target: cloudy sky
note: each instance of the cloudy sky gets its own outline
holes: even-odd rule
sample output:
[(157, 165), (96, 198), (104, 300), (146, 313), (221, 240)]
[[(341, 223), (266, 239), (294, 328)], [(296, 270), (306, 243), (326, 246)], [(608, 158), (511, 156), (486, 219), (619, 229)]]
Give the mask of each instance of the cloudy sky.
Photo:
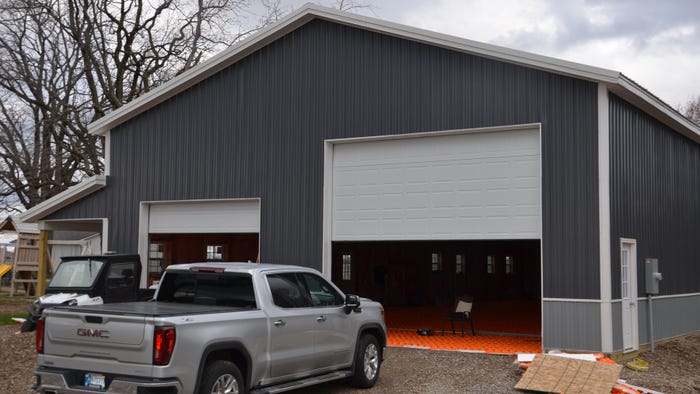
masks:
[[(700, 0), (611, 0), (605, 1), (559, 0), (357, 0), (354, 3), (370, 3), (372, 8), (359, 10), (361, 14), (455, 36), (545, 55), (618, 71), (631, 78), (675, 108), (700, 94)], [(325, 5), (334, 5), (336, 0), (318, 1)]]

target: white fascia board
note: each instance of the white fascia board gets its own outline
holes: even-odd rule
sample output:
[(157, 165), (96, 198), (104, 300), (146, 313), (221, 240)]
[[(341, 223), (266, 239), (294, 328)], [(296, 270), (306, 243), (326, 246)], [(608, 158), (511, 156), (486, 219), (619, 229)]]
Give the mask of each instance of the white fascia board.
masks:
[(317, 17), (339, 23), (402, 38), (450, 49), (535, 68), (599, 82), (615, 83), (620, 74), (619, 72), (527, 52), (475, 41), (391, 22), (319, 6), (309, 6), (308, 11)]
[(587, 65), (470, 40), (333, 9), (311, 4), (307, 4), (252, 36), (224, 50), (211, 58), (88, 125), (89, 132), (94, 135), (102, 135), (122, 123), (148, 110), (204, 80), (210, 76), (232, 65), (254, 52), (314, 19), (321, 19), (405, 39), (488, 58), (600, 83), (605, 83), (611, 91), (619, 95), (637, 97), (648, 105), (641, 107), (663, 122), (682, 134), (688, 136), (696, 135), (700, 141), (700, 128), (688, 120), (652, 94), (617, 71)]
[(70, 187), (64, 191), (20, 214), (15, 217), (18, 221), (23, 222), (33, 223), (62, 208), (73, 203), (90, 194), (106, 186), (107, 178), (105, 175), (96, 175), (87, 179), (82, 182)]
[(130, 102), (88, 125), (89, 133), (96, 135), (102, 135), (118, 125), (180, 93), (272, 42), (314, 19), (320, 19), (441, 47), (544, 70), (599, 82), (616, 83), (619, 72), (609, 70), (478, 42), (359, 15), (310, 4), (307, 4), (296, 11), (252, 36), (226, 49), (204, 62)]
[(681, 134), (699, 143), (700, 143), (700, 127), (688, 119), (650, 92), (626, 76), (621, 74), (616, 86), (609, 86), (610, 90), (644, 111)]

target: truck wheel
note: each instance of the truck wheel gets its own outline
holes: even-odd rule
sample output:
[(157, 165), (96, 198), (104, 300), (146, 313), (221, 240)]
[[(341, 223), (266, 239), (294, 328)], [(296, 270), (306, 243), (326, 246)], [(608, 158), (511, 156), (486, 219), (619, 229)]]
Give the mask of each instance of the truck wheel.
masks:
[(354, 371), (350, 382), (352, 386), (360, 388), (368, 388), (373, 386), (376, 382), (379, 376), (381, 361), (381, 353), (377, 339), (372, 335), (365, 335), (360, 338), (358, 349), (355, 359)]
[(201, 383), (199, 393), (202, 394), (241, 394), (246, 392), (243, 379), (239, 369), (235, 364), (229, 361), (221, 360), (217, 360), (206, 365), (204, 374)]

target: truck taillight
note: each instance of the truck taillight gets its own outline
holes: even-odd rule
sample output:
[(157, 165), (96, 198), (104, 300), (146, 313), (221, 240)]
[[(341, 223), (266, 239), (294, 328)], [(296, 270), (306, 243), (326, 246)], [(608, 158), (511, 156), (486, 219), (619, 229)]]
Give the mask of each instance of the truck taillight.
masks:
[(169, 362), (174, 348), (176, 335), (175, 334), (175, 327), (156, 327), (154, 333), (153, 363), (155, 365), (167, 365)]
[(37, 353), (42, 354), (44, 353), (44, 341), (45, 321), (43, 317), (41, 317), (36, 321), (35, 332), (35, 345)]

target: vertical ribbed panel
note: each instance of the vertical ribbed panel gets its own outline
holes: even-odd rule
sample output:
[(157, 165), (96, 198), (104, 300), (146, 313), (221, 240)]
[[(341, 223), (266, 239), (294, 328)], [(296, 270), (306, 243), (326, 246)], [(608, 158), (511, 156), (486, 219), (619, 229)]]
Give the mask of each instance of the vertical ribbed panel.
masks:
[(196, 86), (112, 130), (112, 175), (107, 188), (51, 216), (55, 218), (110, 217), (110, 250), (136, 251), (139, 201), (153, 200), (261, 197), (261, 259), (321, 268), (324, 140), (353, 137), (531, 123), (542, 123), (544, 297), (595, 298), (599, 296), (597, 193), (597, 91), (596, 84), (323, 21), (316, 19)]
[(601, 347), (600, 333), (601, 321), (600, 304), (596, 302), (544, 301), (542, 302), (543, 314), (542, 340), (544, 349), (561, 349), (581, 351), (600, 351)]
[(610, 102), (611, 195), (612, 279), (613, 298), (620, 298), (620, 237), (637, 239), (637, 274), (639, 295), (644, 297), (644, 258), (651, 257), (659, 259), (659, 270), (664, 274), (660, 285), (661, 295), (700, 292), (700, 249), (698, 245), (700, 237), (700, 145), (680, 135), (618, 97), (611, 95)]

